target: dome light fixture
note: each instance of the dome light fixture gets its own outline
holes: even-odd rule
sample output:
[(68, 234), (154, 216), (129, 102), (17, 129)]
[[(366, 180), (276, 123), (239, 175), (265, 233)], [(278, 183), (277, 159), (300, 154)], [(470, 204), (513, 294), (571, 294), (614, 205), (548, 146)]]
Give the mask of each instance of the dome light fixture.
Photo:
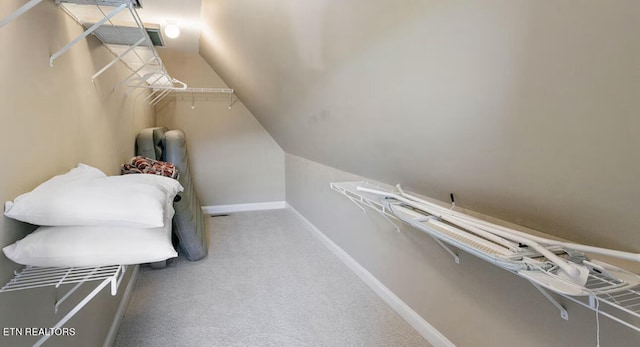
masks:
[(174, 23), (169, 23), (165, 25), (164, 32), (167, 37), (173, 39), (177, 38), (180, 34), (180, 28)]

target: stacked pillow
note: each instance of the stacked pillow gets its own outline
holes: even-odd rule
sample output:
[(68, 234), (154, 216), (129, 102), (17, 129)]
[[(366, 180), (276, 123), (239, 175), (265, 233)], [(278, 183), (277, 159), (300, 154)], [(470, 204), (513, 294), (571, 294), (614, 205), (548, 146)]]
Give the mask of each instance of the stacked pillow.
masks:
[(40, 226), (36, 231), (13, 244), (3, 248), (5, 255), (13, 261), (24, 265), (66, 267), (99, 266), (118, 264), (135, 264), (160, 261), (177, 256), (171, 242), (171, 219), (174, 213), (172, 205), (173, 199), (183, 188), (177, 180), (162, 176), (145, 174), (116, 176), (107, 176), (101, 170), (80, 163), (77, 167), (64, 174), (56, 176), (41, 184), (30, 192), (20, 195), (12, 202), (5, 202), (5, 216)]

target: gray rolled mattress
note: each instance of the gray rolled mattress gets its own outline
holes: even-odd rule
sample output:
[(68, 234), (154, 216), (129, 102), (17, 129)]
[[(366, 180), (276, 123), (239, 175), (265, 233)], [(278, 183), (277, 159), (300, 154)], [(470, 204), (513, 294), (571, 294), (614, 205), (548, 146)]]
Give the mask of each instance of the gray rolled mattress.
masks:
[(179, 253), (188, 259), (194, 261), (204, 258), (208, 251), (208, 239), (204, 221), (204, 215), (196, 191), (190, 168), (184, 131), (178, 130), (171, 130), (161, 127), (143, 129), (136, 138), (136, 155), (141, 155), (153, 159), (173, 163), (179, 172), (179, 181), (184, 188), (183, 192), (179, 194), (179, 198), (174, 203), (175, 214), (173, 220), (173, 231), (178, 241)]

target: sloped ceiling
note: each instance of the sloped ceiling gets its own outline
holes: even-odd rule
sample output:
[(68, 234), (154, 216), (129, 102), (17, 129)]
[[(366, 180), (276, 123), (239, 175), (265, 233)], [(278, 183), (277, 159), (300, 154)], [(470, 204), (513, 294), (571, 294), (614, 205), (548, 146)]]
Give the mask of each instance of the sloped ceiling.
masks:
[(640, 63), (639, 20), (640, 2), (634, 0), (610, 2), (591, 0), (576, 5), (574, 1), (445, 1), (321, 0), (313, 1), (203, 0), (200, 54), (238, 95), (286, 152), (387, 183), (402, 183), (409, 189), (446, 201), (450, 191), (458, 195), (458, 202), (465, 207), (576, 240), (640, 250), (635, 209), (640, 205), (640, 135)]

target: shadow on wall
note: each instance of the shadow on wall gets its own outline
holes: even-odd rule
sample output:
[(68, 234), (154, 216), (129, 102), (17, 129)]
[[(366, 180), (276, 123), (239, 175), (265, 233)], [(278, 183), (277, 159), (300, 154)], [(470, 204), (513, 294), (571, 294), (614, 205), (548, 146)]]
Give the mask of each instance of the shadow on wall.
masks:
[[(632, 39), (639, 26), (633, 15), (640, 10), (636, 1), (622, 1), (612, 4), (589, 0), (577, 8), (569, 2), (508, 2), (496, 0), (485, 3), (436, 1), (389, 3), (326, 2), (312, 5), (284, 2), (270, 3), (267, 16), (258, 14), (259, 8), (243, 9), (241, 2), (215, 4), (215, 13), (205, 1), (202, 14), (216, 31), (217, 43), (230, 55), (217, 54), (203, 38), (201, 54), (239, 94), (263, 126), (288, 153), (390, 184), (402, 183), (407, 189), (442, 200), (455, 192), (460, 205), (479, 212), (579, 242), (637, 251), (640, 241), (632, 233), (640, 227), (632, 209), (639, 204), (640, 189), (635, 182), (640, 172), (640, 162), (632, 149), (640, 147), (640, 139), (631, 132), (640, 126), (634, 111), (640, 108), (636, 68), (640, 50), (640, 41)], [(315, 9), (322, 13), (316, 18), (310, 13)]]
[[(28, 234), (35, 230), (37, 226), (21, 222), (2, 216), (0, 223), (0, 244), (3, 247), (12, 243), (24, 237)], [(3, 259), (0, 263), (0, 283), (3, 285), (13, 278), (14, 270), (21, 269), (23, 266), (14, 263), (6, 258), (3, 252), (0, 256)]]
[(637, 62), (640, 57), (640, 42), (628, 35), (640, 28), (634, 14), (640, 12), (640, 3), (632, 1), (624, 1), (613, 4), (590, 3), (576, 11), (574, 4), (562, 2), (552, 4), (534, 3), (530, 4), (530, 16), (518, 59), (510, 98), (512, 106), (503, 126), (507, 131), (499, 143), (504, 161), (499, 169), (506, 179), (498, 182), (489, 182), (491, 190), (501, 193), (493, 199), (485, 199), (481, 196), (470, 197), (469, 207), (477, 206), (482, 212), (576, 241), (625, 250), (640, 251), (640, 239), (636, 236), (640, 223), (635, 216), (635, 208), (640, 202), (640, 187), (636, 184), (640, 166), (635, 149), (640, 146), (640, 140), (633, 130), (640, 128), (640, 120), (636, 115), (640, 105)]

